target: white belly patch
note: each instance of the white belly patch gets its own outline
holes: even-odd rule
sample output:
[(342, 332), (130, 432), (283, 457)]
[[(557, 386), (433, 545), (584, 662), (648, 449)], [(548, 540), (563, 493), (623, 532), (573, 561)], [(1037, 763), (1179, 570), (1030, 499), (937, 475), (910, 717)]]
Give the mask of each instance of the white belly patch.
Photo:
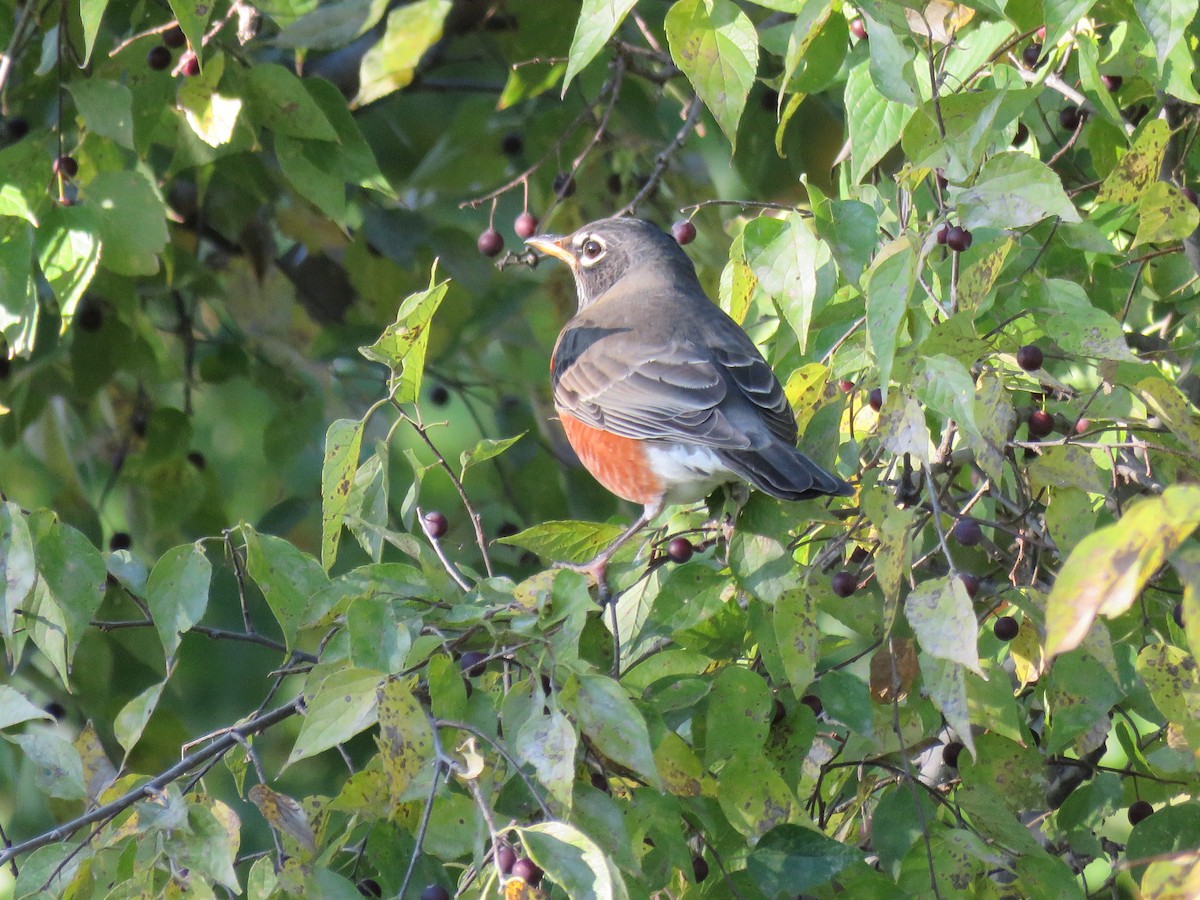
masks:
[(647, 457), (654, 472), (666, 488), (665, 504), (691, 503), (706, 497), (719, 485), (737, 480), (737, 476), (728, 469), (712, 449), (696, 445), (679, 445), (671, 446), (648, 444), (646, 448)]

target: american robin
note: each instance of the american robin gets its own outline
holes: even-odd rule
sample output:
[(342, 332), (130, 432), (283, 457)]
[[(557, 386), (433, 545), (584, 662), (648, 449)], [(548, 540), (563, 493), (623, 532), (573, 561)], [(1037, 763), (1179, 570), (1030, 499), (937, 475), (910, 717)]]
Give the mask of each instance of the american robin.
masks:
[(609, 218), (593, 222), (566, 236), (540, 235), (525, 241), (530, 247), (566, 262), (575, 276), (579, 309), (559, 335), (550, 364), (554, 403), (569, 442), (588, 471), (613, 494), (644, 506), (643, 516), (591, 564), (603, 583), (603, 567), (616, 549), (669, 504), (699, 501), (719, 485), (740, 480), (771, 496), (791, 501), (852, 494), (851, 487), (795, 449), (799, 430), (781, 384), (746, 333), (704, 293), (689, 257), (671, 236), (649, 222), (633, 218)]

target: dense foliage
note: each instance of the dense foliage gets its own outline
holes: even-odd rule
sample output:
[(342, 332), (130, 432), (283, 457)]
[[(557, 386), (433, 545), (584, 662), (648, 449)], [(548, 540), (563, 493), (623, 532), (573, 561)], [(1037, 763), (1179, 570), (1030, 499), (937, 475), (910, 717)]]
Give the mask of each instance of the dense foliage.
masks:
[[(817, 0), (414, 0), (156, 2), (0, 0), (0, 490), (0, 827), (0, 896), (659, 897), (1200, 897), (1200, 299), (1198, 25), (1192, 0), (973, 0), (963, 5)], [(570, 229), (619, 210), (672, 224), (713, 296), (756, 339), (788, 390), (808, 454), (855, 485), (854, 497), (790, 504), (755, 495), (670, 510), (611, 564), (607, 593), (558, 562), (584, 562), (632, 516), (578, 468), (552, 419), (545, 365), (556, 333), (575, 308), (569, 273), (524, 251), (517, 235)]]

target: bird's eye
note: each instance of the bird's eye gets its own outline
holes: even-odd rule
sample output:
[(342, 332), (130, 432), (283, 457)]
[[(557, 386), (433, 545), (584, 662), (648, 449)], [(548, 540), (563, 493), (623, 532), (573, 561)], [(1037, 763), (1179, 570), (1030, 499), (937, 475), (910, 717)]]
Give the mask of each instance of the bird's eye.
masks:
[(604, 247), (599, 241), (589, 238), (583, 242), (581, 249), (582, 255), (586, 261), (594, 261), (600, 258), (604, 252)]

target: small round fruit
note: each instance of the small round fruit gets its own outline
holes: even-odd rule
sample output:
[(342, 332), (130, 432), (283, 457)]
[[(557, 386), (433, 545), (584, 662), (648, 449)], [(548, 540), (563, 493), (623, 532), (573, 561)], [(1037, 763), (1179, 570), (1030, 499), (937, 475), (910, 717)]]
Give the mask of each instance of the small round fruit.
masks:
[(772, 725), (777, 724), (785, 718), (787, 713), (787, 709), (784, 703), (776, 697), (773, 701)]
[(1081, 435), (1087, 432), (1091, 426), (1090, 420), (1081, 417), (1075, 424), (1073, 429), (1075, 433)]
[(620, 193), (622, 189), (622, 180), (619, 173), (614, 172), (609, 175), (606, 181), (606, 187), (611, 194), (616, 195)]
[(517, 858), (516, 852), (509, 845), (500, 845), (496, 850), (494, 856), (495, 866), (500, 873), (507, 875), (511, 873)]
[(1124, 111), (1125, 116), (1131, 124), (1136, 126), (1149, 112), (1149, 106), (1146, 104), (1138, 104), (1137, 106), (1131, 107)]
[(1023, 370), (1031, 372), (1042, 368), (1044, 357), (1043, 351), (1035, 345), (1034, 344), (1024, 345), (1018, 349), (1016, 356), (1017, 363)]
[(669, 542), (667, 552), (668, 556), (676, 563), (687, 563), (692, 557), (694, 552), (694, 548), (691, 542), (686, 538), (680, 537), (676, 537)]
[(1028, 421), (1028, 426), (1029, 436), (1034, 439), (1040, 439), (1052, 433), (1054, 429), (1054, 423), (1053, 416), (1043, 410), (1034, 410), (1030, 415)]
[(170, 50), (166, 47), (162, 45), (156, 45), (148, 51), (147, 58), (147, 64), (149, 68), (158, 71), (166, 70), (170, 65), (172, 61), (172, 55)]
[(444, 886), (437, 884), (429, 884), (422, 892), (420, 896), (420, 900), (450, 900), (450, 893)]
[(846, 379), (843, 379), (838, 382), (838, 389), (843, 393), (850, 393), (854, 390), (855, 386), (853, 382)]
[(1012, 142), (1012, 146), (1019, 146), (1025, 143), (1029, 137), (1029, 130), (1025, 124), (1019, 122), (1016, 129)]
[(525, 210), (516, 217), (513, 228), (518, 237), (525, 239), (532, 237), (536, 232), (538, 224), (538, 219), (529, 212)]
[(823, 703), (817, 695), (811, 694), (806, 694), (800, 699), (800, 703), (810, 708), (815, 716), (820, 717), (823, 711)]
[(130, 534), (126, 532), (116, 532), (110, 537), (109, 546), (111, 551), (119, 551), (129, 549), (132, 545), (132, 538)]
[(938, 229), (935, 235), (936, 241), (939, 245), (944, 245), (947, 243), (950, 227), (948, 224), (942, 224)]
[(198, 58), (194, 52), (188, 51), (181, 56), (180, 63), (180, 70), (185, 77), (194, 77), (200, 75), (200, 66)]
[(692, 858), (692, 864), (694, 879), (696, 883), (701, 883), (706, 879), (709, 873), (709, 867), (703, 856), (697, 855)]
[(882, 390), (879, 388), (875, 388), (870, 391), (868, 395), (868, 403), (872, 410), (878, 412), (881, 410), (883, 399)]
[(1183, 607), (1182, 603), (1178, 603), (1173, 607), (1172, 614), (1175, 624), (1180, 628), (1184, 628)]
[(187, 459), (190, 464), (199, 471), (203, 471), (206, 467), (206, 459), (202, 453), (198, 451), (192, 451), (187, 454)]
[(867, 31), (864, 18), (859, 17), (849, 21), (849, 32), (858, 40), (863, 40), (867, 38)]
[(487, 655), (484, 651), (471, 650), (463, 653), (459, 660), (460, 667), (463, 672), (470, 677), (478, 677), (484, 674), (486, 670), (486, 663)]
[(1123, 77), (1119, 75), (1101, 75), (1101, 81), (1104, 87), (1111, 93), (1117, 92), (1121, 87), (1123, 83)]
[(952, 530), (952, 536), (961, 546), (970, 547), (979, 544), (982, 538), (982, 530), (978, 522), (972, 518), (963, 518), (956, 522)]
[(543, 875), (543, 870), (539, 867), (531, 860), (526, 857), (521, 857), (514, 863), (511, 874), (522, 879), (531, 887), (535, 887), (541, 882)]
[(971, 232), (961, 226), (954, 226), (950, 228), (946, 238), (946, 245), (952, 250), (956, 252), (962, 252), (970, 248), (973, 242), (973, 236)]
[(590, 777), (591, 784), (596, 789), (605, 793), (608, 793), (610, 789), (609, 787), (608, 780), (603, 774), (597, 772), (593, 772)]
[(1046, 37), (1046, 30), (1045, 26), (1040, 26), (1035, 33), (1035, 37), (1038, 42), (1044, 44)]
[(104, 313), (100, 304), (86, 298), (75, 313), (75, 322), (81, 330), (88, 332), (97, 332), (103, 327), (104, 319)]
[(495, 257), (503, 250), (504, 244), (503, 237), (493, 228), (489, 227), (478, 236), (477, 241), (477, 250), (483, 255), (489, 257)]
[(858, 590), (857, 578), (849, 571), (843, 570), (834, 574), (831, 580), (831, 586), (834, 593), (838, 596), (844, 598), (848, 597), (854, 594)]
[(1037, 42), (1032, 42), (1024, 48), (1022, 56), (1026, 66), (1031, 69), (1036, 68), (1042, 55), (1043, 45)]
[(1194, 205), (1200, 205), (1200, 197), (1195, 190), (1188, 186), (1181, 186), (1180, 191), (1186, 199), (1190, 201)]
[(1084, 116), (1081, 108), (1074, 106), (1068, 106), (1059, 111), (1059, 121), (1062, 128), (1067, 131), (1075, 131), (1082, 123)]
[(359, 881), (356, 885), (359, 894), (366, 897), (377, 898), (382, 898), (382, 889), (375, 879), (366, 878)]
[(519, 156), (523, 153), (524, 147), (524, 143), (522, 135), (517, 132), (509, 132), (502, 138), (501, 149), (504, 154), (511, 157)]
[(177, 25), (161, 33), (161, 40), (166, 47), (173, 49), (178, 49), (182, 47), (186, 44), (186, 38), (182, 29)]
[(979, 577), (973, 574), (967, 573), (960, 573), (960, 580), (964, 587), (969, 598), (974, 599), (977, 595), (979, 591), (981, 582)]
[(449, 391), (444, 385), (435, 385), (430, 389), (429, 396), (430, 402), (439, 407), (447, 404), (449, 400)]
[(993, 626), (994, 635), (1000, 640), (1006, 642), (1013, 640), (1017, 635), (1019, 631), (1019, 624), (1015, 618), (1011, 616), (1003, 616), (996, 619)]
[(78, 172), (78, 163), (74, 158), (68, 155), (63, 155), (55, 158), (52, 168), (54, 174), (59, 174), (66, 178), (74, 178)]
[(692, 222), (685, 220), (675, 222), (672, 226), (671, 232), (677, 243), (681, 245), (686, 245), (691, 243), (695, 238), (697, 234), (697, 230), (695, 226)]
[(422, 518), (422, 523), (425, 531), (431, 538), (438, 539), (444, 536), (448, 530), (448, 521), (445, 515), (438, 511), (429, 511), (424, 514)]
[(498, 538), (503, 538), (510, 537), (520, 532), (519, 526), (514, 523), (509, 521), (505, 521), (498, 526), (496, 534)]
[(18, 141), (27, 135), (31, 129), (28, 120), (23, 117), (18, 116), (7, 119), (4, 130), (8, 140), (12, 142)]
[(1136, 825), (1147, 818), (1154, 813), (1154, 809), (1151, 803), (1145, 800), (1137, 800), (1128, 807), (1127, 816), (1130, 825)]
[(964, 744), (959, 741), (953, 741), (944, 745), (942, 753), (942, 760), (945, 765), (952, 768), (957, 768), (960, 755), (964, 748)]
[(571, 174), (567, 172), (560, 172), (556, 174), (552, 184), (552, 189), (555, 194), (561, 198), (565, 199), (573, 196), (576, 190), (576, 185), (575, 180)]

